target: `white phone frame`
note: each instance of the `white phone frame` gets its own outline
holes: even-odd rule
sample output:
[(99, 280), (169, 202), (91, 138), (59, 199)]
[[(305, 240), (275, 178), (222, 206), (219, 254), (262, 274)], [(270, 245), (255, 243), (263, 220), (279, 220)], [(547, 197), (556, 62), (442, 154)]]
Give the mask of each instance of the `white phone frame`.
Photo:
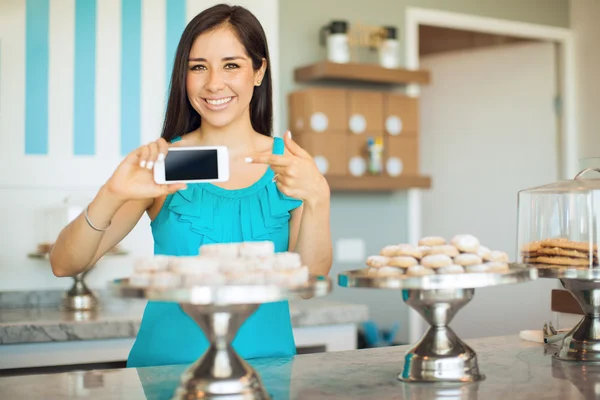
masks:
[(225, 146), (191, 146), (189, 147), (173, 147), (168, 150), (169, 152), (184, 151), (194, 151), (217, 150), (217, 170), (218, 178), (214, 179), (188, 180), (167, 181), (165, 174), (165, 161), (157, 161), (154, 165), (153, 170), (155, 182), (159, 184), (188, 183), (223, 182), (229, 180), (229, 159), (228, 148)]

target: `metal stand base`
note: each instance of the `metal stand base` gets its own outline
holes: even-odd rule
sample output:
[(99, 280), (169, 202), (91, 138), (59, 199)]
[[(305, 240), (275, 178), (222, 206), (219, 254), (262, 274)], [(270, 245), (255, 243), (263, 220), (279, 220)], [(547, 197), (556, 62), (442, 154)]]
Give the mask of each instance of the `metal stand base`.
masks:
[(563, 287), (571, 293), (577, 300), (581, 306), (585, 315), (576, 327), (567, 334), (563, 340), (562, 345), (558, 353), (554, 357), (559, 360), (564, 361), (578, 361), (600, 363), (600, 282), (590, 280), (570, 279), (560, 279)]
[(471, 300), (474, 294), (474, 289), (436, 289), (434, 290), (403, 290), (404, 301), (418, 312), (431, 326), (420, 341), (406, 353), (404, 369), (397, 379), (408, 382), (473, 382), (485, 379), (484, 375), (479, 373), (476, 353), (462, 341), (458, 337), (447, 325), (461, 308)]
[(74, 283), (72, 287), (68, 291), (63, 294), (60, 309), (64, 311), (86, 311), (97, 310), (99, 307), (99, 302), (97, 296), (86, 286), (84, 279), (89, 270), (73, 277)]
[(243, 322), (257, 309), (258, 305), (204, 306), (199, 306), (187, 304), (181, 304), (182, 309), (192, 318), (196, 321), (207, 337), (211, 344), (206, 353), (182, 375), (181, 383), (172, 399), (188, 400), (195, 399), (223, 399), (266, 400), (270, 398), (257, 372), (235, 352), (231, 344)]

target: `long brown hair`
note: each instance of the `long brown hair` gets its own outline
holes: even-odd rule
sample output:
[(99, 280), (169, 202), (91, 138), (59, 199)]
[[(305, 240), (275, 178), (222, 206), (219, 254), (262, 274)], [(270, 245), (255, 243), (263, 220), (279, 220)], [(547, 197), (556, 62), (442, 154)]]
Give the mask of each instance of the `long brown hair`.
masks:
[(270, 71), (270, 61), (266, 36), (258, 19), (248, 10), (240, 6), (231, 6), (224, 4), (219, 4), (203, 11), (190, 21), (183, 33), (177, 48), (172, 72), (167, 107), (161, 137), (168, 141), (197, 129), (201, 124), (201, 117), (189, 102), (186, 89), (186, 80), (189, 56), (194, 40), (203, 33), (215, 29), (224, 24), (228, 24), (234, 31), (251, 59), (255, 72), (262, 66), (263, 58), (268, 64), (261, 85), (255, 86), (250, 105), (250, 117), (252, 126), (255, 131), (267, 136), (271, 136), (272, 130), (272, 83)]

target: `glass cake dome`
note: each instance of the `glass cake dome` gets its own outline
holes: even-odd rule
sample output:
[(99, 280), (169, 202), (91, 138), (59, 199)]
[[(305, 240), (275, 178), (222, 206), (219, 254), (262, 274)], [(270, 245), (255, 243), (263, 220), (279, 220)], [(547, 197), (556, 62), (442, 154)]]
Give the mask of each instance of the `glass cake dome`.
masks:
[(517, 262), (547, 268), (598, 268), (598, 247), (600, 240), (600, 225), (598, 221), (600, 214), (600, 168), (589, 167), (583, 170), (572, 180), (566, 180), (519, 191), (518, 195)]

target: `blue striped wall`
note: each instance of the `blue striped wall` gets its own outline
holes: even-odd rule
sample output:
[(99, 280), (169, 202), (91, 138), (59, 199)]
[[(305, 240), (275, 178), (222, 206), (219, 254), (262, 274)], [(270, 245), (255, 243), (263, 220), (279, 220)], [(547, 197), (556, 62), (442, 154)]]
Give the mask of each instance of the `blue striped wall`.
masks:
[[(26, 39), (25, 50), (26, 60), (25, 83), (25, 155), (48, 155), (48, 102), (49, 80), (49, 22), (50, 0), (26, 0), (26, 12), (25, 25)], [(74, 69), (73, 118), (73, 155), (94, 155), (96, 151), (95, 119), (103, 117), (96, 114), (95, 93), (96, 61), (96, 40), (97, 3), (103, 0), (76, 0), (75, 5)], [(141, 144), (140, 120), (141, 98), (141, 69), (142, 1), (157, 1), (155, 0), (121, 0), (121, 60), (120, 97), (113, 100), (120, 103), (121, 118), (120, 129), (120, 154), (126, 154)], [(165, 20), (166, 24), (166, 81), (168, 90), (173, 61), (177, 45), (186, 23), (186, 0), (166, 0)]]

